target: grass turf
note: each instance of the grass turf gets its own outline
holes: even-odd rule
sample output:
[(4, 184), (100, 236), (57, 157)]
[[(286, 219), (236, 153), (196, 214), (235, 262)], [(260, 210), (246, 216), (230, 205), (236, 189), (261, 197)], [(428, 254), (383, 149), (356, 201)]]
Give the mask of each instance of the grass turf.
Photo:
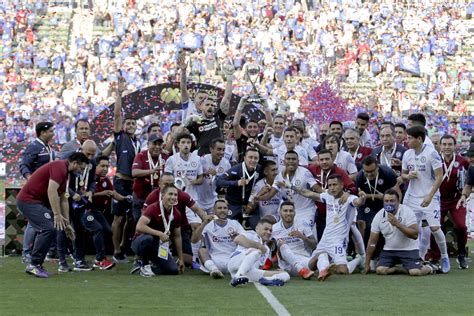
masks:
[[(223, 280), (213, 280), (199, 271), (186, 270), (185, 275), (148, 278), (127, 274), (131, 265), (121, 265), (110, 271), (76, 272), (52, 276), (48, 279), (38, 279), (24, 273), (19, 257), (4, 258), (0, 273), (0, 315), (44, 314), (91, 315), (120, 315), (125, 314), (152, 315), (186, 314), (197, 315), (207, 314), (216, 315), (265, 315), (274, 314), (273, 310), (252, 284), (239, 288), (230, 288), (228, 277)], [(319, 283), (313, 280), (305, 281), (295, 276), (286, 286), (270, 288), (274, 296), (294, 315), (393, 315), (397, 314), (424, 315), (473, 315), (474, 307), (474, 269), (458, 270), (456, 262), (452, 260), (452, 271), (447, 275), (438, 275), (423, 277), (362, 275), (357, 273), (349, 276), (331, 276), (325, 283)], [(51, 272), (56, 270), (57, 264), (46, 263), (45, 267)]]

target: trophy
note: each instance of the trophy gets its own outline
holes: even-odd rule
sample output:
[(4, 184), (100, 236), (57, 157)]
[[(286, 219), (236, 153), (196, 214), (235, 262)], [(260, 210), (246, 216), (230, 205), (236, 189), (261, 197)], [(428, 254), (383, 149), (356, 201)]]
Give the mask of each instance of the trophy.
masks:
[(254, 64), (250, 64), (246, 66), (246, 74), (247, 80), (251, 83), (252, 87), (252, 90), (247, 101), (250, 103), (261, 103), (263, 100), (261, 96), (259, 94), (257, 89), (255, 85), (259, 78), (260, 73), (262, 68), (258, 65)]

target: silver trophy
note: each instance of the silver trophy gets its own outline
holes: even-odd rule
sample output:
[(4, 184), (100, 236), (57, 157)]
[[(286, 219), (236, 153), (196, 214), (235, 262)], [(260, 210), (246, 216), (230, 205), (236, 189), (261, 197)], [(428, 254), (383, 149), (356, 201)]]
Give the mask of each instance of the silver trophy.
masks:
[(254, 64), (250, 64), (246, 66), (246, 74), (247, 80), (251, 83), (252, 87), (252, 90), (249, 96), (248, 101), (248, 102), (253, 103), (260, 103), (264, 100), (263, 99), (259, 94), (255, 84), (256, 84), (259, 79), (259, 78), (261, 71), (261, 67), (258, 65)]

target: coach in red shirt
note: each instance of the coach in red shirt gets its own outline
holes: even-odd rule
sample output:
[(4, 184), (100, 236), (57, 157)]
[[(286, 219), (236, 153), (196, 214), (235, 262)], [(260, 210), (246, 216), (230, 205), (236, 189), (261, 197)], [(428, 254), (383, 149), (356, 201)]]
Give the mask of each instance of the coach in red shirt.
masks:
[(39, 277), (45, 278), (49, 276), (47, 272), (41, 267), (43, 263), (48, 250), (55, 236), (55, 229), (63, 230), (69, 227), (69, 209), (67, 188), (69, 187), (69, 180), (75, 178), (73, 174), (82, 172), (90, 160), (82, 153), (78, 152), (73, 154), (66, 160), (60, 160), (49, 162), (32, 174), (17, 196), (17, 205), (20, 211), (26, 216), (33, 227), (38, 232), (33, 247), (31, 264), (28, 265), (25, 272)]
[[(147, 206), (137, 224), (136, 230), (138, 235), (132, 243), (132, 249), (137, 255), (141, 257), (144, 265), (141, 269), (141, 275), (147, 277), (157, 274), (177, 274), (184, 271), (184, 265), (181, 234), (181, 213), (175, 208), (178, 201), (178, 189), (173, 185), (167, 185), (162, 190), (161, 198), (157, 201)], [(170, 251), (170, 242), (172, 238), (178, 258), (178, 263), (173, 258)]]

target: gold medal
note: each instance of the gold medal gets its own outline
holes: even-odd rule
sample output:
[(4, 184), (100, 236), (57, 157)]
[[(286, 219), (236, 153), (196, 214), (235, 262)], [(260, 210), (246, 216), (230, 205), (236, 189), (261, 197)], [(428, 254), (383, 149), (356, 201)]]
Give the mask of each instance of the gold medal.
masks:
[(159, 178), (158, 174), (155, 173), (153, 176), (153, 179), (157, 180)]
[(79, 184), (81, 187), (84, 186), (84, 181), (81, 180), (79, 183)]
[(66, 192), (67, 193), (64, 193), (65, 198), (69, 198), (70, 196), (70, 194)]

